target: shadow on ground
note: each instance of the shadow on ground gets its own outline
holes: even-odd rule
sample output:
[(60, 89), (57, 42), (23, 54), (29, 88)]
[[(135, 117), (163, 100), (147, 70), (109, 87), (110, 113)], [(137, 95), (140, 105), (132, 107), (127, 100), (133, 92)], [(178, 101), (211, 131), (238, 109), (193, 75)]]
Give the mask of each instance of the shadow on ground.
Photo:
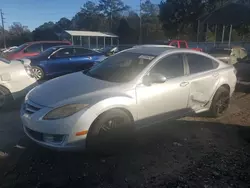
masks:
[[(20, 145), (25, 148), (19, 149), (15, 149), (12, 159), (7, 159), (1, 169), (4, 170), (4, 174), (0, 177), (0, 184), (4, 187), (23, 187), (27, 188), (34, 187), (45, 188), (56, 187), (60, 188), (77, 187), (117, 187), (121, 188), (130, 187), (207, 187), (235, 187), (247, 187), (250, 183), (250, 163), (249, 159), (250, 153), (250, 128), (236, 125), (229, 125), (217, 123), (178, 120), (158, 124), (144, 129), (136, 133), (136, 139), (133, 144), (122, 148), (119, 154), (108, 156), (99, 156), (82, 152), (78, 153), (56, 152), (45, 149), (25, 139)], [(16, 162), (7, 162), (15, 159)], [(17, 154), (22, 150), (21, 154)]]

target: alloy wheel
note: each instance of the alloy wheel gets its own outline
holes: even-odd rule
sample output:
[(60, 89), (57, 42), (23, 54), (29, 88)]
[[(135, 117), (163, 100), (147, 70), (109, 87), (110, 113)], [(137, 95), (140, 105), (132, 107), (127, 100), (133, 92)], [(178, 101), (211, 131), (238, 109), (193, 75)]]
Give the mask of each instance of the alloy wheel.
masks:
[(117, 118), (113, 118), (104, 123), (101, 128), (99, 132), (99, 135), (102, 136), (107, 135), (105, 136), (110, 136), (111, 134), (115, 134), (119, 127), (120, 128), (121, 128), (123, 123), (124, 123), (124, 119), (120, 117), (115, 117)]
[(216, 103), (216, 110), (218, 114), (223, 114), (229, 106), (229, 101), (230, 99), (227, 93), (222, 93), (222, 94)]
[(33, 74), (36, 80), (40, 80), (42, 78), (43, 74), (42, 70), (35, 68), (32, 69), (33, 73)]

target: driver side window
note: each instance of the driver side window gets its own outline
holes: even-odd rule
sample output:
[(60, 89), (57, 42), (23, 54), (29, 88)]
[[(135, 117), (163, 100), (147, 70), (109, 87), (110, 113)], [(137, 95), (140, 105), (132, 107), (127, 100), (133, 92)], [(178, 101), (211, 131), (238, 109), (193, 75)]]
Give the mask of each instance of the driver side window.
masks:
[(183, 56), (180, 54), (176, 54), (172, 55), (165, 57), (162, 59), (151, 69), (150, 74), (153, 73), (158, 73), (163, 75), (167, 78), (174, 78), (182, 76), (184, 76), (184, 71)]

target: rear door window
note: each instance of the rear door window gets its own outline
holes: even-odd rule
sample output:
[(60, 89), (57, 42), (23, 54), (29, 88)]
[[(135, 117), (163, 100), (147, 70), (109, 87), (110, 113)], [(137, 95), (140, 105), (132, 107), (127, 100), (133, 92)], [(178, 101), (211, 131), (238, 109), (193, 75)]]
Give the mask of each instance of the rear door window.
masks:
[(61, 56), (61, 58), (65, 57), (69, 57), (74, 56), (74, 49), (72, 48), (67, 48), (69, 49), (66, 48), (64, 49), (62, 49), (55, 53), (53, 56), (56, 57), (60, 58)]
[(218, 67), (218, 63), (214, 61), (215, 60), (209, 58), (202, 55), (194, 54), (186, 54), (187, 59), (189, 67), (190, 74), (193, 74), (208, 71), (213, 69), (217, 67)]
[(184, 72), (183, 57), (181, 54), (175, 54), (166, 57), (162, 59), (151, 69), (150, 73), (159, 73), (163, 75), (167, 78), (174, 78), (182, 76), (184, 76)]
[(79, 56), (80, 55), (90, 54), (94, 52), (93, 51), (88, 49), (82, 48), (75, 48), (75, 55)]
[(35, 44), (33, 44), (28, 47), (25, 49), (25, 53), (40, 53), (41, 51), (41, 47), (43, 46), (39, 43)]

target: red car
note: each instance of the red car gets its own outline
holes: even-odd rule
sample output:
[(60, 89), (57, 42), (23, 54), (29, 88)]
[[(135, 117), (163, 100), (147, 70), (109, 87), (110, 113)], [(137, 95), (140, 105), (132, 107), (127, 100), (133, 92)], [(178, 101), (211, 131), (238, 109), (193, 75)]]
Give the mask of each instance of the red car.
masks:
[[(159, 41), (156, 43), (161, 44), (173, 46), (177, 48), (189, 48), (187, 41), (183, 40), (170, 40), (166, 41)], [(201, 51), (201, 52), (203, 51), (202, 48), (191, 48), (192, 50)]]
[(25, 43), (21, 45), (17, 48), (11, 51), (4, 54), (5, 58), (9, 60), (19, 59), (27, 57), (35, 56), (39, 54), (49, 48), (54, 46), (65, 45), (71, 45), (71, 42), (67, 41), (34, 41), (36, 42), (31, 42)]
[[(188, 43), (184, 40), (173, 40), (169, 41), (168, 45), (175, 46), (177, 48), (189, 48)], [(200, 48), (191, 48), (192, 50), (201, 51), (203, 50)]]

